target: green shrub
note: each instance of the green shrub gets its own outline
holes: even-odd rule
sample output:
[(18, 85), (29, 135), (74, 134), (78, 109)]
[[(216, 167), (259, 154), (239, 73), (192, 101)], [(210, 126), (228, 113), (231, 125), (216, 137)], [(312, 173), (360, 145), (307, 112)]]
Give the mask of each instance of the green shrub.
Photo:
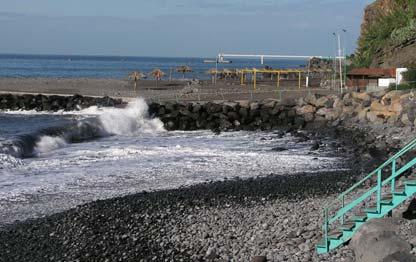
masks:
[(403, 77), (405, 81), (410, 82), (416, 83), (416, 69), (410, 69), (406, 72), (402, 73)]
[(415, 37), (416, 23), (416, 0), (396, 0), (396, 5), (393, 11), (388, 15), (380, 17), (370, 25), (366, 32), (362, 34), (358, 42), (358, 46), (353, 65), (355, 67), (369, 67), (377, 54), (379, 52), (389, 46), (403, 43)]
[(390, 85), (389, 89), (390, 91), (397, 90), (409, 90), (416, 89), (416, 83), (407, 83), (405, 84), (401, 84), (396, 86), (395, 84)]
[(408, 26), (401, 28), (394, 29), (391, 35), (391, 40), (392, 40), (394, 44), (401, 44), (406, 42), (416, 37), (416, 20), (414, 19), (410, 20), (410, 21)]

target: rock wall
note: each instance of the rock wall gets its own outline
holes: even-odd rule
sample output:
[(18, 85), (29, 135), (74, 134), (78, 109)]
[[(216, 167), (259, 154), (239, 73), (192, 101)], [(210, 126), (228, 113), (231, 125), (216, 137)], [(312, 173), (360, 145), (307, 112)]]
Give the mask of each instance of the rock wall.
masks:
[(358, 124), (381, 125), (385, 124), (397, 127), (412, 127), (416, 125), (416, 111), (415, 94), (411, 92), (393, 91), (387, 93), (383, 91), (375, 93), (349, 93), (342, 95), (332, 95), (319, 97), (311, 94), (304, 98), (300, 98), (293, 102), (283, 104), (276, 101), (252, 102), (227, 102), (198, 104), (200, 103), (153, 103), (149, 105), (151, 115), (160, 118), (168, 130), (185, 130), (208, 129), (223, 131), (232, 130), (269, 130), (280, 127), (327, 126), (325, 125), (338, 126), (344, 122)]
[(122, 105), (123, 101), (120, 99), (115, 99), (108, 97), (96, 98), (98, 97), (88, 97), (79, 95), (69, 96), (57, 96), (55, 95), (49, 96), (38, 94), (40, 95), (34, 95), (28, 94), (22, 95), (4, 94), (0, 94), (0, 110), (25, 110), (48, 111), (60, 111), (58, 110), (72, 111), (81, 109), (96, 105), (101, 106), (115, 106)]
[[(309, 126), (319, 127), (328, 125), (335, 126), (345, 123), (352, 123), (358, 126), (363, 124), (376, 125), (386, 125), (398, 127), (408, 127), (413, 128), (416, 124), (416, 98), (414, 92), (396, 91), (387, 92), (383, 91), (375, 93), (347, 93), (343, 95), (318, 96), (310, 93), (307, 97), (280, 103), (274, 100), (267, 100), (260, 102), (251, 102), (247, 101), (235, 102), (182, 103), (172, 102), (149, 104), (149, 112), (151, 116), (160, 118), (164, 123), (167, 130), (187, 130), (208, 129), (221, 131), (242, 130), (270, 130), (283, 127), (290, 127), (301, 128)], [(77, 110), (95, 105), (102, 106), (121, 106), (125, 104), (121, 99), (88, 97), (78, 95), (68, 96), (22, 95), (0, 94), (0, 110), (35, 110), (40, 111)]]

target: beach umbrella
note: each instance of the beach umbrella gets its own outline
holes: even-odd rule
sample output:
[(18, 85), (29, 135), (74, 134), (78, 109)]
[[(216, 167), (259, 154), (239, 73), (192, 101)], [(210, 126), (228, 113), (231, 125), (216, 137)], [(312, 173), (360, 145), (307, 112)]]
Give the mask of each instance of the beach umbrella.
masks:
[(225, 79), (227, 80), (227, 78), (228, 78), (232, 75), (232, 71), (228, 69), (223, 69), (222, 73), (223, 73)]
[(212, 68), (208, 70), (207, 73), (211, 75), (212, 79), (212, 83), (216, 82), (215, 81), (215, 79), (219, 72), (218, 69), (214, 68)]
[(137, 85), (138, 81), (144, 78), (145, 76), (145, 74), (139, 71), (135, 71), (131, 72), (128, 76), (129, 80), (134, 82), (134, 91), (136, 92)]
[(151, 72), (149, 73), (150, 75), (151, 76), (156, 79), (156, 88), (158, 85), (158, 81), (162, 79), (165, 74), (161, 69), (157, 68), (155, 69)]
[(178, 72), (183, 74), (183, 78), (185, 78), (185, 74), (188, 72), (193, 72), (192, 68), (191, 68), (188, 66), (184, 65), (179, 67), (175, 70)]

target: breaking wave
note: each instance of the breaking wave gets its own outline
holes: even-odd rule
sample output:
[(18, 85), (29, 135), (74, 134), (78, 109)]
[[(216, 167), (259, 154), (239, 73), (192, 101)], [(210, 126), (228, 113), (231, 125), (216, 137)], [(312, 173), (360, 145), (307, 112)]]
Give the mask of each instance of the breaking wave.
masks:
[(126, 136), (135, 136), (141, 133), (155, 133), (164, 131), (163, 123), (158, 119), (150, 119), (148, 113), (148, 107), (145, 101), (139, 98), (134, 101), (129, 103), (125, 108), (103, 108), (93, 107), (77, 112), (76, 115), (85, 115), (86, 118), (79, 120), (74, 124), (59, 127), (55, 127), (43, 129), (31, 134), (22, 135), (10, 142), (3, 142), (0, 146), (0, 154), (7, 154), (16, 157), (31, 157), (63, 147), (70, 143), (78, 143), (103, 137), (115, 135)]

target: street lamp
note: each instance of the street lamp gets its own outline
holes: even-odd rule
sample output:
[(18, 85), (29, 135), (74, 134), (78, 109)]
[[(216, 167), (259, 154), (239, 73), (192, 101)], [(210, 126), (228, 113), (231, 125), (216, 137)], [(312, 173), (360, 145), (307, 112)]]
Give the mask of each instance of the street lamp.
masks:
[(346, 85), (347, 81), (347, 53), (348, 55), (347, 48), (347, 31), (346, 29), (342, 29), (342, 30), (344, 34), (344, 87), (348, 86)]
[(342, 56), (341, 41), (341, 37), (339, 33), (333, 33), (333, 36), (336, 37), (338, 46), (338, 56), (339, 60), (340, 78), (340, 88), (342, 94), (343, 92), (343, 80), (342, 63)]

